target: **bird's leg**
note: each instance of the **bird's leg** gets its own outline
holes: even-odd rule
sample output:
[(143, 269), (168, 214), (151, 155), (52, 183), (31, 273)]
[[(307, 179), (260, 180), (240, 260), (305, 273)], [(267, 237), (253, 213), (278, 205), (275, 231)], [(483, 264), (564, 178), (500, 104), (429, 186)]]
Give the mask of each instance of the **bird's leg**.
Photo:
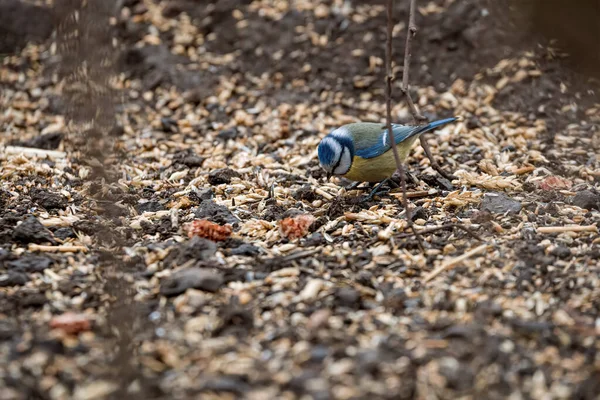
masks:
[(365, 201), (371, 201), (375, 195), (384, 184), (390, 182), (390, 178), (386, 178), (374, 187), (371, 192), (366, 198)]
[(434, 157), (432, 153), (428, 143), (424, 135), (420, 135), (420, 143), (430, 161), (432, 168), (438, 172), (441, 176), (450, 181), (456, 179), (456, 177), (444, 171), (437, 162)]
[(389, 179), (388, 184), (394, 189), (396, 189), (400, 187), (400, 185), (398, 181), (392, 177), (390, 178)]
[(358, 186), (363, 182), (355, 182), (345, 187), (346, 191), (348, 191), (353, 190), (358, 188)]

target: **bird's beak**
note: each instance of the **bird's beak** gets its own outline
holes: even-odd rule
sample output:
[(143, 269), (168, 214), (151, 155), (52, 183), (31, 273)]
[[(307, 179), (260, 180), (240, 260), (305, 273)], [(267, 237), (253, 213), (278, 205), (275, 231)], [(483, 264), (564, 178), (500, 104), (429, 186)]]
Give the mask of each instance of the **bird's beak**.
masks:
[(331, 172), (327, 172), (326, 175), (327, 181), (329, 181), (332, 175), (332, 174)]

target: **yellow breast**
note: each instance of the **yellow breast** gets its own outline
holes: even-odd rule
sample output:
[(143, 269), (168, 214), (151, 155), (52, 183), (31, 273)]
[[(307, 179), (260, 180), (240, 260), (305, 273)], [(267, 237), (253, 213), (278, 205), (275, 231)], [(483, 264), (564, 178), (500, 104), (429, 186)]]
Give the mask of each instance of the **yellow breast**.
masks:
[[(393, 151), (390, 149), (378, 157), (367, 159), (355, 156), (351, 167), (347, 174), (344, 175), (345, 178), (359, 182), (380, 182), (392, 176), (396, 169), (396, 165)], [(414, 143), (417, 138), (413, 137), (397, 146), (400, 158), (404, 162)]]

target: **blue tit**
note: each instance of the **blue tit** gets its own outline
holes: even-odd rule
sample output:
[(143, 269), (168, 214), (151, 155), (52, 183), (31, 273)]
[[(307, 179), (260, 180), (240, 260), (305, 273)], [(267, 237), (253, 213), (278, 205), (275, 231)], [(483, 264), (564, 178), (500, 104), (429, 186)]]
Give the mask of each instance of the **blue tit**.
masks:
[[(333, 175), (340, 176), (356, 182), (381, 182), (392, 176), (397, 168), (393, 152), (389, 142), (389, 137), (386, 126), (379, 123), (371, 123), (360, 122), (345, 125), (334, 130), (322, 139), (318, 147), (318, 156), (321, 167), (326, 171), (328, 179)], [(392, 124), (393, 135), (401, 161), (405, 160), (417, 138), (422, 134), (459, 119), (455, 117), (432, 122), (425, 125), (415, 126)]]

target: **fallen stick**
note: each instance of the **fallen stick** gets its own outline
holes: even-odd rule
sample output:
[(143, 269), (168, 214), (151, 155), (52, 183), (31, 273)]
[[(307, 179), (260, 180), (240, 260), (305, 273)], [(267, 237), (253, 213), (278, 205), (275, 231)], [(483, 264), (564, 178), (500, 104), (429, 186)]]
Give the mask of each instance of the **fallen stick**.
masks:
[(596, 225), (581, 226), (579, 225), (571, 225), (567, 226), (543, 227), (537, 228), (537, 232), (542, 233), (554, 233), (575, 232), (598, 232), (598, 229)]
[(19, 146), (6, 146), (3, 150), (5, 154), (10, 155), (17, 155), (22, 154), (25, 156), (46, 157), (50, 158), (61, 159), (66, 157), (66, 153), (61, 151), (40, 149), (36, 148), (23, 147)]
[(487, 244), (483, 244), (467, 252), (444, 263), (425, 277), (424, 281), (428, 282), (433, 279), (444, 271), (449, 270), (455, 267), (459, 263), (477, 254), (478, 254), (487, 249), (488, 245)]
[(29, 251), (53, 252), (60, 252), (64, 253), (71, 252), (75, 253), (76, 252), (86, 252), (88, 251), (87, 247), (79, 245), (63, 245), (59, 246), (45, 245), (30, 244), (28, 247)]
[[(389, 143), (391, 144), (395, 161), (400, 178), (402, 193), (402, 203), (405, 211), (407, 224), (410, 230), (413, 232), (419, 248), (424, 255), (425, 251), (422, 238), (415, 228), (412, 220), (411, 211), (408, 202), (405, 171), (397, 148), (394, 144), (395, 140), (392, 128), (391, 103), (393, 74), (392, 63), (392, 48), (393, 26), (392, 18), (393, 10), (393, 0), (387, 0), (387, 27), (386, 50), (386, 123)], [(410, 49), (410, 44), (412, 37), (416, 32), (416, 27), (414, 23), (415, 0), (411, 0), (409, 12), (409, 31), (407, 34), (407, 39), (405, 52), (403, 78), (403, 88), (408, 85), (410, 60), (411, 56)], [(413, 102), (409, 94), (406, 101)], [(407, 91), (403, 89), (402, 91), (406, 95)], [(413, 103), (411, 110), (415, 107)]]
[(528, 173), (532, 172), (537, 168), (534, 166), (525, 166), (523, 167), (514, 169), (513, 172), (514, 174), (519, 175), (525, 174)]
[(326, 199), (327, 200), (332, 200), (336, 197), (328, 193), (322, 189), (321, 188), (317, 188), (316, 190), (315, 188), (315, 193), (320, 195)]
[[(436, 195), (439, 193), (437, 189), (433, 189), (429, 190), (413, 191), (406, 193), (407, 198), (416, 198), (425, 197), (429, 196)], [(395, 197), (401, 197), (403, 193), (397, 193), (399, 192), (394, 193), (390, 192), (389, 194)]]
[(79, 221), (79, 217), (73, 216), (63, 216), (59, 217), (55, 217), (44, 219), (39, 221), (46, 227), (65, 227), (72, 226), (74, 223)]

